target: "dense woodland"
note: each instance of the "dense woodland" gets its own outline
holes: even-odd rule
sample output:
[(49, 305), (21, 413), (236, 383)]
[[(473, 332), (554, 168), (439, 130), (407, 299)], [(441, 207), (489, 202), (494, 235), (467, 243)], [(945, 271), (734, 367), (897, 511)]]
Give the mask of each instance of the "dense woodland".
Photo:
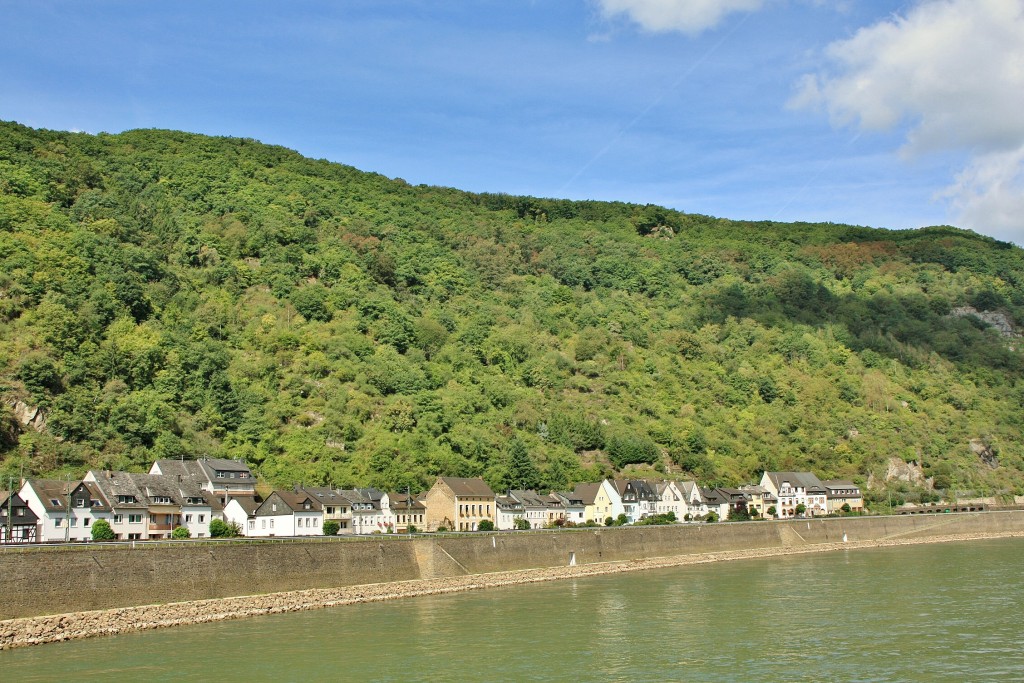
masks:
[[(690, 475), (709, 485), (756, 481), (761, 470), (812, 469), (821, 476), (878, 482), (873, 497), (924, 490), (881, 481), (892, 457), (919, 464), (936, 489), (1024, 494), (1022, 344), (973, 317), (950, 316), (953, 307), (970, 306), (1024, 321), (1024, 250), (950, 226), (899, 232), (841, 225), (740, 222), (627, 203), (549, 200), (417, 186), (248, 140), (153, 130), (94, 135), (42, 131), (0, 122), (0, 385), (5, 405), (0, 426), (0, 475), (54, 475), (93, 468), (142, 469), (155, 458), (208, 456), (244, 458), (266, 482), (425, 488), (436, 475), (482, 476), (494, 487), (560, 487), (619, 473)], [(40, 412), (32, 425), (18, 419), (15, 408)]]

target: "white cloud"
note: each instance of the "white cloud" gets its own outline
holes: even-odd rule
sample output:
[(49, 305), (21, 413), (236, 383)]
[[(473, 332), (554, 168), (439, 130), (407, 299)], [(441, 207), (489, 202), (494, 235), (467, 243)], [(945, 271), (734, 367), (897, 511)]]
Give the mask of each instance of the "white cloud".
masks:
[(983, 154), (974, 158), (967, 168), (957, 174), (954, 182), (940, 195), (948, 199), (964, 225), (974, 228), (992, 236), (1024, 246), (1024, 144), (1014, 150)]
[(715, 26), (730, 14), (737, 12), (749, 12), (759, 10), (766, 0), (596, 0), (602, 13), (607, 18), (624, 14), (648, 31), (678, 31), (689, 34), (696, 34)]
[[(1024, 244), (1024, 214), (1019, 212), (1024, 158), (1020, 151), (1024, 141), (1024, 0), (929, 0), (920, 2), (903, 15), (897, 15), (858, 31), (853, 37), (831, 44), (826, 52), (833, 69), (803, 78), (791, 104), (798, 106), (822, 105), (836, 124), (856, 124), (865, 129), (884, 130), (900, 125), (908, 127), (904, 154), (965, 150), (975, 158), (943, 194), (966, 226), (985, 233), (1012, 231), (1014, 241)], [(1017, 218), (1009, 213), (1017, 206)]]

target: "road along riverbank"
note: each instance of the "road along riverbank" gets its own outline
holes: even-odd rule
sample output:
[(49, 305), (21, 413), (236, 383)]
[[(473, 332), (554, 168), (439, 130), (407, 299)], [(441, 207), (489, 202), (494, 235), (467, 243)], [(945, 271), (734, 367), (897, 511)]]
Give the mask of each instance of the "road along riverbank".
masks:
[(419, 596), (434, 595), (539, 582), (716, 562), (927, 543), (956, 542), (1003, 538), (1024, 538), (1024, 530), (1004, 531), (845, 541), (763, 548), (742, 549), (579, 565), (492, 572), (469, 575), (367, 584), (334, 588), (321, 588), (256, 595), (86, 611), (54, 615), (0, 620), (0, 650), (135, 631), (209, 622)]

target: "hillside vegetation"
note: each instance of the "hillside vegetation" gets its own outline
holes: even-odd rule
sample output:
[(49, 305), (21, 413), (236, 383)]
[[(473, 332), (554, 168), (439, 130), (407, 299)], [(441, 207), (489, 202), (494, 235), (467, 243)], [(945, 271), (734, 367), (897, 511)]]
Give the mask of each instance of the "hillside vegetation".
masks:
[(683, 474), (713, 485), (754, 481), (762, 470), (811, 469), (822, 476), (882, 481), (892, 458), (919, 464), (936, 488), (1024, 494), (1022, 341), (952, 309), (967, 306), (1024, 321), (1024, 251), (950, 226), (900, 232), (839, 225), (740, 222), (627, 203), (548, 200), (417, 186), (248, 140), (152, 130), (93, 135), (43, 131), (3, 122), (0, 129), (0, 388), (6, 400), (0, 432), (0, 474), (51, 474), (95, 468), (139, 469), (155, 458), (209, 456), (244, 458), (268, 482), (424, 488), (436, 475), (481, 476), (499, 490), (535, 477), (547, 488), (621, 472)]

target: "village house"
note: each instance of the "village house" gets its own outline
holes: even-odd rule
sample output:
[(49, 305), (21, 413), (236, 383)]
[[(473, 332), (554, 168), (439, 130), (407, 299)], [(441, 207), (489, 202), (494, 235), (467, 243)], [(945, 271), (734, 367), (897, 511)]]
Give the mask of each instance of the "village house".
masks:
[(408, 533), (410, 524), (417, 529), (423, 529), (426, 509), (424, 502), (409, 492), (394, 492), (385, 494), (381, 499), (381, 508), (384, 518), (385, 527), (390, 529), (397, 533)]
[(864, 502), (862, 494), (859, 488), (854, 482), (847, 480), (823, 480), (822, 484), (826, 490), (827, 512), (831, 514), (841, 512), (844, 504), (849, 505), (850, 512), (864, 512)]
[(682, 521), (687, 511), (687, 506), (682, 493), (679, 489), (676, 481), (658, 481), (651, 483), (658, 498), (656, 505), (656, 515), (662, 515), (673, 514), (676, 520)]
[(556, 492), (551, 493), (552, 500), (560, 507), (560, 518), (566, 523), (573, 525), (583, 525), (585, 522), (585, 513), (586, 507), (582, 498), (578, 497), (574, 492)]
[(163, 475), (194, 479), (200, 482), (203, 489), (221, 497), (225, 504), (227, 498), (238, 496), (255, 496), (255, 478), (247, 465), (243, 461), (217, 458), (204, 458), (197, 460), (160, 459), (154, 462), (150, 469), (150, 474)]
[(0, 490), (0, 544), (14, 544), (33, 543), (37, 541), (39, 518), (16, 492)]
[(317, 498), (301, 490), (274, 490), (255, 510), (251, 532), (246, 535), (257, 537), (322, 535), (323, 507)]
[(39, 519), (38, 540), (44, 542), (67, 541), (89, 541), (92, 537), (91, 524), (96, 519), (110, 519), (111, 508), (99, 489), (92, 482), (31, 479), (25, 481), (18, 495)]
[(263, 502), (259, 497), (244, 497), (240, 496), (229, 499), (223, 510), (223, 520), (230, 525), (236, 525), (240, 533), (244, 536), (256, 536), (256, 511)]
[[(93, 471), (87, 472), (85, 480), (96, 486), (109, 503), (111, 510), (110, 522), (112, 530), (118, 540), (143, 540), (151, 538), (150, 528), (155, 523), (159, 528), (161, 520), (150, 520), (149, 501), (130, 473), (105, 470), (99, 472)], [(158, 504), (157, 508), (161, 510), (171, 509), (171, 504)], [(155, 529), (152, 537), (163, 537), (161, 531)]]
[(584, 506), (584, 523), (588, 522), (603, 523), (604, 519), (599, 517), (596, 507), (596, 501), (597, 495), (601, 487), (601, 483), (582, 483), (576, 485), (572, 493), (572, 497), (581, 501)]
[(608, 518), (616, 519), (625, 512), (620, 491), (613, 479), (604, 479), (600, 483), (594, 499), (594, 506), (595, 521), (599, 524), (604, 524)]
[(685, 505), (685, 509), (682, 519), (701, 517), (706, 516), (708, 509), (703, 498), (700, 487), (693, 481), (678, 481), (677, 487), (682, 495)]
[(426, 527), (428, 531), (435, 531), (441, 528), (457, 531), (475, 531), (481, 521), (487, 520), (493, 523), (495, 516), (495, 497), (493, 491), (482, 479), (474, 478), (439, 477), (426, 495)]
[(759, 485), (746, 485), (738, 488), (749, 496), (749, 500), (748, 507), (752, 516), (764, 518), (768, 518), (774, 516), (768, 512), (773, 508), (777, 511), (778, 500), (768, 489)]
[(817, 516), (827, 514), (827, 493), (823, 483), (811, 472), (769, 472), (765, 471), (759, 484), (772, 493), (778, 500), (776, 517), (781, 518), (789, 518), (798, 515), (797, 507), (802, 505), (805, 516)]
[(550, 514), (553, 502), (549, 497), (532, 490), (511, 490), (510, 495), (522, 505), (524, 512), (524, 517), (530, 525), (530, 529), (541, 529), (546, 527), (553, 518)]
[(622, 503), (628, 522), (632, 523), (647, 517), (657, 514), (657, 506), (660, 499), (652, 485), (645, 480), (630, 480), (622, 482), (621, 488), (616, 481), (616, 489), (620, 491)]
[(525, 509), (522, 503), (517, 499), (510, 495), (500, 496), (495, 497), (496, 513), (496, 518), (495, 525), (497, 530), (511, 530), (516, 529), (516, 520), (521, 519), (525, 519)]
[(351, 534), (351, 507), (349, 502), (340, 491), (327, 487), (299, 486), (295, 487), (296, 492), (303, 491), (308, 495), (316, 498), (321, 504), (323, 508), (323, 522), (334, 521), (339, 525), (338, 534)]

